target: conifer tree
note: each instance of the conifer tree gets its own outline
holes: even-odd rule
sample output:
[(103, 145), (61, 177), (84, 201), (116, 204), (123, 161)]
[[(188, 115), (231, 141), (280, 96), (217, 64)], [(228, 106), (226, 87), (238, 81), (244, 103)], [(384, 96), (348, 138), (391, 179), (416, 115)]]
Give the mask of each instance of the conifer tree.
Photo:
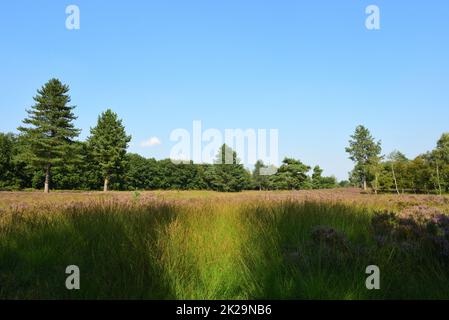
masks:
[(87, 140), (93, 156), (101, 171), (104, 181), (104, 192), (108, 191), (108, 187), (111, 176), (116, 175), (123, 171), (125, 165), (126, 157), (125, 157), (128, 144), (131, 140), (131, 136), (127, 136), (126, 132), (121, 120), (118, 118), (117, 114), (108, 109), (98, 117), (97, 127), (91, 129), (91, 135)]
[(381, 152), (381, 141), (376, 142), (367, 128), (359, 124), (356, 129), (349, 142), (349, 146), (345, 150), (350, 155), (350, 159), (355, 162), (355, 167), (352, 173), (353, 177), (360, 181), (365, 192), (367, 188), (367, 182), (370, 177), (374, 175), (375, 185), (375, 190), (377, 190), (377, 179), (378, 175), (377, 172), (379, 163), (382, 159)]
[(220, 148), (216, 156), (214, 163), (214, 165), (210, 166), (206, 173), (206, 180), (208, 180), (211, 187), (214, 191), (229, 192), (235, 192), (243, 190), (249, 186), (251, 177), (250, 173), (245, 170), (244, 166), (240, 162), (235, 151), (224, 143)]
[(45, 172), (45, 181), (44, 192), (48, 194), (49, 190), (51, 168), (58, 166), (67, 161), (72, 154), (73, 139), (79, 135), (80, 130), (75, 128), (73, 122), (76, 118), (72, 112), (75, 107), (69, 105), (71, 99), (68, 94), (69, 90), (68, 86), (63, 84), (57, 79), (50, 79), (42, 88), (37, 91), (37, 95), (33, 98), (36, 103), (30, 110), (27, 110), (28, 116), (23, 122), (27, 127), (22, 126), (17, 129), (24, 134), (24, 138), (28, 146), (26, 156), (27, 160), (35, 167), (41, 169)]

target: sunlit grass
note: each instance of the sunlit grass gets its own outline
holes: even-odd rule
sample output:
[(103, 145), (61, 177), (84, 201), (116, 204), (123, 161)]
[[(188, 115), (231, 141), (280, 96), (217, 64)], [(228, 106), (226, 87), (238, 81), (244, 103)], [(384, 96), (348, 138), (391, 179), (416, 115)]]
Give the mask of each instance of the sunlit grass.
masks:
[[(372, 213), (379, 208), (402, 206), (401, 202), (424, 201), (420, 198), (401, 199), (393, 203), (388, 196), (374, 205), (360, 200), (358, 195), (340, 195), (323, 192), (301, 194), (288, 192), (264, 193), (220, 194), (209, 192), (171, 192), (162, 191), (140, 194), (125, 193), (95, 194), (52, 194), (48, 196), (12, 194), (0, 195), (3, 210), (0, 215), (0, 298), (75, 299), (94, 298), (163, 299), (374, 299), (449, 298), (449, 272), (444, 263), (427, 252), (416, 255), (403, 255), (391, 249), (378, 247), (374, 241), (371, 226)], [(350, 251), (329, 248), (312, 240), (311, 234), (314, 227), (324, 225), (345, 233), (352, 246)], [(81, 273), (81, 290), (71, 292), (65, 288), (65, 267), (73, 264), (79, 266)], [(365, 267), (372, 263), (381, 268), (381, 290), (367, 290), (365, 286)], [(435, 205), (446, 206), (446, 202), (431, 198)]]

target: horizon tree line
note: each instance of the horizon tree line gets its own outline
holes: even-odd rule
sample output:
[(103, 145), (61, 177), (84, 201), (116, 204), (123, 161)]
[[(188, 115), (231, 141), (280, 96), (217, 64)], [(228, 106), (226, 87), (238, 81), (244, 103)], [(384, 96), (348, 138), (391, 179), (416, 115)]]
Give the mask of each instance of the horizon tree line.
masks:
[[(27, 111), (28, 115), (23, 121), (23, 125), (18, 127), (20, 134), (0, 133), (0, 190), (17, 190), (29, 188), (43, 188), (45, 193), (50, 192), (50, 183), (55, 189), (84, 190), (111, 190), (168, 189), (200, 189), (228, 192), (247, 190), (285, 190), (318, 189), (352, 186), (359, 186), (366, 192), (369, 186), (374, 192), (436, 192), (440, 194), (449, 191), (449, 134), (445, 133), (437, 143), (437, 149), (409, 161), (399, 150), (389, 154), (386, 161), (381, 152), (381, 141), (376, 142), (367, 128), (359, 125), (351, 137), (346, 151), (355, 164), (348, 181), (337, 182), (336, 178), (322, 176), (323, 171), (319, 166), (311, 167), (294, 158), (285, 158), (275, 174), (268, 176), (261, 174), (261, 170), (266, 167), (262, 161), (258, 160), (251, 173), (239, 161), (236, 152), (224, 144), (218, 151), (214, 164), (196, 164), (192, 163), (175, 164), (169, 159), (157, 160), (126, 152), (131, 139), (118, 115), (109, 109), (99, 115), (95, 127), (90, 129), (90, 134), (85, 141), (76, 141), (81, 131), (73, 123), (77, 118), (74, 114), (75, 106), (70, 105), (69, 87), (57, 79), (50, 79), (37, 93), (34, 98), (35, 104)], [(223, 164), (224, 154), (232, 155), (233, 164)]]
[(382, 154), (381, 141), (375, 141), (370, 132), (365, 126), (358, 126), (349, 141), (349, 145), (346, 149), (350, 159), (354, 161), (354, 168), (350, 173), (350, 182), (361, 187), (366, 192), (369, 184), (374, 193), (383, 192), (391, 192), (399, 194), (407, 192), (416, 193), (435, 193), (441, 195), (449, 192), (449, 133), (443, 133), (437, 142), (435, 150), (419, 155), (413, 159), (408, 159), (402, 152), (395, 150), (386, 156)]

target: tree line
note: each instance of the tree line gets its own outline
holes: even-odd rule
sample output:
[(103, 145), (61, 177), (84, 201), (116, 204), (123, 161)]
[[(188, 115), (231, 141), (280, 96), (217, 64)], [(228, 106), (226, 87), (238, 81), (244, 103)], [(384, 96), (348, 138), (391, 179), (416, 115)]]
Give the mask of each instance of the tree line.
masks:
[(382, 192), (407, 193), (426, 193), (441, 194), (449, 192), (449, 133), (443, 133), (437, 142), (433, 150), (419, 155), (413, 159), (409, 159), (401, 152), (396, 150), (386, 155), (382, 155), (381, 141), (375, 141), (369, 130), (363, 126), (358, 126), (352, 136), (346, 149), (355, 164), (354, 168), (350, 173), (350, 181), (353, 185), (362, 187), (366, 192), (369, 187), (375, 193)]
[[(136, 154), (126, 152), (132, 136), (127, 135), (121, 119), (112, 111), (108, 109), (99, 116), (95, 127), (91, 128), (89, 137), (84, 141), (76, 140), (81, 131), (73, 125), (76, 118), (69, 93), (69, 87), (56, 79), (51, 79), (39, 90), (34, 98), (35, 104), (27, 111), (28, 115), (18, 128), (19, 134), (0, 133), (0, 190), (44, 189), (47, 194), (50, 189), (73, 190), (143, 190), (159, 189), (210, 190), (230, 192), (255, 189), (259, 190), (308, 189), (332, 188), (337, 186), (336, 177), (322, 177), (322, 169), (318, 166), (314, 166), (312, 174), (308, 174), (312, 168), (295, 159), (285, 158), (274, 175), (264, 175), (262, 169), (267, 167), (260, 160), (251, 173), (240, 162), (235, 151), (225, 145), (221, 147), (213, 164), (175, 163), (171, 159), (157, 160), (152, 158), (148, 159)], [(231, 163), (224, 163), (224, 159), (233, 159)]]
[[(158, 160), (126, 152), (131, 139), (118, 115), (109, 109), (100, 114), (86, 141), (76, 140), (81, 131), (74, 126), (74, 106), (70, 105), (69, 87), (56, 79), (51, 79), (39, 90), (34, 98), (35, 104), (27, 111), (28, 115), (18, 128), (19, 134), (0, 133), (0, 190), (43, 189), (47, 193), (51, 189), (72, 190), (145, 190), (160, 189), (234, 191), (249, 190), (290, 190), (331, 188), (357, 185), (366, 191), (403, 193), (407, 192), (444, 194), (449, 192), (449, 133), (444, 133), (437, 142), (435, 149), (409, 160), (401, 151), (394, 151), (386, 156), (382, 154), (381, 141), (376, 141), (366, 127), (358, 126), (350, 139), (346, 151), (355, 164), (348, 181), (337, 182), (336, 178), (323, 176), (320, 166), (311, 167), (294, 158), (285, 158), (279, 168), (271, 168), (275, 174), (265, 176), (263, 170), (267, 168), (262, 161), (257, 161), (251, 173), (240, 162), (236, 153), (225, 144), (221, 147), (213, 164), (175, 163), (171, 159)], [(232, 159), (232, 163), (224, 163), (223, 159)]]

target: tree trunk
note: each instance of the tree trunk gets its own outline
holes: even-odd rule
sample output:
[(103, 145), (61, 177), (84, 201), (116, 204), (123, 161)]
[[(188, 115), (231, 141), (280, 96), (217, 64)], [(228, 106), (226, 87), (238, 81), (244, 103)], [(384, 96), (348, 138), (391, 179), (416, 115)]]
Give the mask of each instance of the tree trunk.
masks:
[(439, 195), (442, 195), (441, 183), (440, 182), (439, 167), (438, 163), (437, 162), (436, 167), (437, 178), (439, 193)]
[(394, 166), (392, 163), (392, 172), (394, 181), (397, 194), (399, 195), (400, 193), (398, 188), (396, 176), (395, 175)]
[(44, 192), (45, 193), (49, 193), (49, 188), (50, 172), (50, 165), (48, 165), (46, 169), (45, 175)]
[(376, 172), (375, 177), (375, 186), (374, 190), (376, 195), (378, 194), (378, 175)]
[(367, 189), (367, 184), (366, 179), (367, 178), (363, 177), (363, 190), (366, 191)]
[(108, 190), (109, 179), (107, 176), (104, 181), (104, 188), (103, 192), (107, 192)]

